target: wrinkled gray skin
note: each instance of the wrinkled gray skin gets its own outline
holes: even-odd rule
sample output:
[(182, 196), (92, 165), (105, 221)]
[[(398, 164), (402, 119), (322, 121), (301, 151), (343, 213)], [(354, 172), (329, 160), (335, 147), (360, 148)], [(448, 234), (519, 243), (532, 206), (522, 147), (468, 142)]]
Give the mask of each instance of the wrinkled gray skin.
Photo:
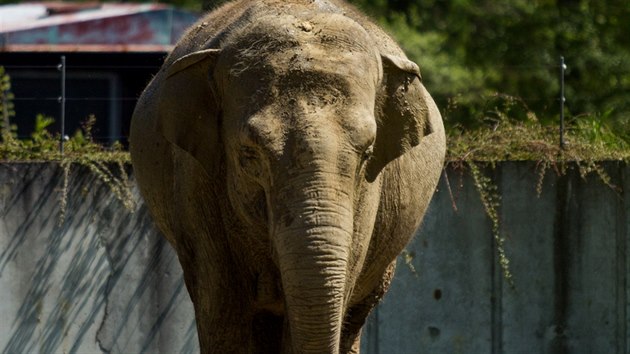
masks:
[(144, 92), (134, 114), (131, 135), (131, 151), (136, 177), (144, 198), (157, 223), (178, 254), (195, 311), (202, 353), (358, 353), (361, 329), (369, 312), (384, 295), (392, 278), (395, 259), (417, 229), (440, 176), (445, 150), (445, 139), (440, 114), (421, 82), (419, 70), (389, 37), (347, 5), (334, 0), (288, 1), (259, 0), (233, 2), (208, 15), (185, 35)]

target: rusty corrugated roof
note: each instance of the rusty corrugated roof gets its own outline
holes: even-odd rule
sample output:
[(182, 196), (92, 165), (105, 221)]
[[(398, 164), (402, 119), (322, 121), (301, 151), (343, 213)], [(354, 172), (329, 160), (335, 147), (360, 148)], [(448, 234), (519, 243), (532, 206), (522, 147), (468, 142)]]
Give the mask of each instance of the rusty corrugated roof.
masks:
[(137, 52), (170, 50), (186, 29), (196, 21), (198, 15), (161, 4), (144, 4), (86, 3), (76, 4), (55, 2), (57, 3), (25, 3), (0, 6), (0, 51), (124, 51)]

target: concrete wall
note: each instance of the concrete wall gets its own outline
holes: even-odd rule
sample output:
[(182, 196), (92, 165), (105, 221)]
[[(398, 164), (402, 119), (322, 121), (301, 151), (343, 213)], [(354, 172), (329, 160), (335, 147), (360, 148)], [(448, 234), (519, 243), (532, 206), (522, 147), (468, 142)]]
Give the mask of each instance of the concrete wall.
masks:
[(83, 169), (76, 169), (70, 174), (68, 203), (65, 222), (59, 225), (60, 201), (63, 171), (57, 166), (46, 164), (1, 164), (0, 170), (0, 348), (3, 354), (40, 353), (198, 353), (198, 348), (193, 308), (184, 285), (176, 256), (168, 244), (157, 234), (145, 209), (141, 207), (134, 213), (130, 213), (112, 196), (107, 187)]
[[(628, 339), (628, 227), (630, 202), (625, 200), (623, 191), (630, 187), (629, 168), (623, 163), (606, 163), (606, 170), (616, 188), (611, 188), (592, 175), (583, 180), (575, 169), (562, 178), (548, 171), (540, 197), (535, 193), (538, 179), (534, 163), (504, 163), (486, 173), (492, 176), (502, 197), (499, 217), (515, 285), (513, 289), (502, 277), (491, 232), (492, 224), (486, 215), (469, 173), (448, 169), (444, 175), (422, 227), (402, 257), (391, 290), (369, 320), (363, 336), (363, 353), (629, 353)], [(50, 164), (0, 164), (0, 350), (4, 353), (198, 353), (194, 316), (174, 252), (159, 236), (141, 204), (135, 213), (128, 213), (103, 184), (81, 169), (70, 174), (70, 190), (65, 223), (58, 225), (62, 169)]]

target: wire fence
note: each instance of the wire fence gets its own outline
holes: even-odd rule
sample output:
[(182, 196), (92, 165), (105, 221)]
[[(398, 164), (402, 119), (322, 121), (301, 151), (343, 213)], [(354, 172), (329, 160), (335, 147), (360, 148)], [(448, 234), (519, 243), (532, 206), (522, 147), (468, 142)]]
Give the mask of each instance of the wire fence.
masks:
[[(130, 113), (139, 97), (141, 89), (131, 95), (124, 95), (120, 87), (108, 87), (105, 93), (90, 94), (89, 90), (74, 90), (74, 94), (69, 95), (67, 89), (70, 72), (88, 81), (95, 79), (116, 81), (115, 76), (107, 76), (106, 72), (113, 72), (123, 76), (127, 73), (145, 72), (147, 76), (141, 86), (142, 88), (159, 69), (160, 65), (115, 65), (67, 64), (66, 57), (61, 55), (57, 65), (1, 65), (8, 72), (31, 72), (30, 80), (37, 80), (41, 78), (58, 81), (58, 90), (47, 89), (44, 95), (36, 95), (35, 93), (16, 95), (10, 99), (20, 105), (29, 105), (37, 103), (49, 106), (57, 104), (60, 137), (59, 146), (60, 152), (63, 153), (64, 141), (67, 137), (67, 121), (68, 109), (76, 104), (84, 104), (106, 105), (110, 107), (105, 124), (109, 126), (106, 133), (92, 136), (97, 140), (106, 141), (126, 140), (127, 136), (121, 133), (122, 125), (130, 120)], [(564, 137), (565, 129), (565, 78), (567, 67), (564, 57), (560, 57), (557, 65), (502, 65), (501, 69), (520, 70), (544, 70), (548, 72), (554, 70), (559, 70), (558, 81), (560, 87), (557, 98), (523, 97), (518, 98), (526, 101), (551, 101), (559, 102), (559, 120), (558, 125), (559, 145), (562, 149), (566, 146)], [(124, 105), (129, 117), (122, 117), (120, 105)], [(3, 94), (3, 107), (7, 106), (7, 94)], [(7, 110), (5, 108), (3, 122), (8, 122)], [(20, 134), (18, 138), (28, 138), (27, 134)], [(453, 96), (443, 97), (433, 94), (437, 98), (453, 98)], [(74, 118), (74, 126), (69, 128), (76, 128), (76, 118)]]
[[(142, 90), (161, 65), (147, 65), (136, 60), (137, 64), (125, 64), (121, 65), (102, 63), (104, 59), (98, 59), (96, 65), (93, 58), (90, 63), (80, 62), (81, 58), (71, 56), (72, 64), (67, 63), (64, 56), (60, 56), (56, 65), (45, 64), (39, 65), (31, 62), (50, 61), (50, 56), (44, 59), (38, 59), (34, 56), (26, 59), (31, 63), (20, 64), (15, 58), (9, 62), (1, 60), (0, 65), (11, 78), (11, 98), (5, 91), (0, 102), (3, 107), (7, 107), (8, 101), (13, 104), (15, 115), (9, 110), (0, 111), (2, 122), (5, 126), (9, 123), (9, 115), (14, 117), (10, 123), (17, 123), (17, 137), (21, 139), (29, 138), (33, 127), (32, 119), (40, 113), (48, 117), (54, 117), (55, 123), (48, 129), (60, 135), (60, 150), (63, 151), (63, 141), (69, 131), (71, 135), (93, 112), (101, 129), (94, 130), (92, 137), (94, 140), (105, 143), (117, 141), (126, 142), (129, 121), (134, 107)], [(95, 91), (89, 87), (96, 82), (101, 85)], [(148, 60), (156, 63), (157, 54)]]

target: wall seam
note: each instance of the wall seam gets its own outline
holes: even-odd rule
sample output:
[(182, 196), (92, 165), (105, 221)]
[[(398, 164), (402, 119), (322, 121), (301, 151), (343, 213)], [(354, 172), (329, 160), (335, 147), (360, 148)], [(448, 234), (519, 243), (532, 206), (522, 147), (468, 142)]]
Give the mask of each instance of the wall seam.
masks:
[[(490, 236), (491, 248), (493, 256), (491, 270), (492, 281), (491, 322), (492, 354), (503, 354), (503, 325), (502, 321), (503, 313), (503, 271), (501, 266), (498, 266), (500, 263), (499, 253), (493, 232), (491, 231)], [(505, 165), (500, 168), (495, 168), (492, 170), (494, 175), (493, 178), (496, 184), (498, 191), (502, 191), (502, 172), (506, 167)], [(499, 210), (497, 210), (497, 215), (502, 217), (502, 204), (499, 204)], [(502, 234), (503, 230), (501, 222), (498, 232)]]
[(628, 235), (627, 220), (627, 209), (626, 193), (627, 184), (625, 170), (625, 165), (620, 164), (616, 164), (620, 186), (619, 187), (616, 209), (616, 240), (617, 286), (616, 293), (617, 322), (616, 326), (617, 336), (617, 354), (623, 354), (627, 353), (627, 301), (628, 297), (627, 288), (627, 248), (628, 244), (627, 239)]
[(566, 173), (557, 177), (556, 204), (556, 216), (553, 246), (554, 290), (554, 317), (553, 315), (554, 335), (551, 344), (551, 352), (557, 354), (564, 354), (568, 353), (567, 335), (568, 328), (569, 286), (569, 279), (571, 264), (571, 246), (570, 242), (571, 230), (571, 206), (573, 178), (575, 173), (574, 168), (568, 167)]

